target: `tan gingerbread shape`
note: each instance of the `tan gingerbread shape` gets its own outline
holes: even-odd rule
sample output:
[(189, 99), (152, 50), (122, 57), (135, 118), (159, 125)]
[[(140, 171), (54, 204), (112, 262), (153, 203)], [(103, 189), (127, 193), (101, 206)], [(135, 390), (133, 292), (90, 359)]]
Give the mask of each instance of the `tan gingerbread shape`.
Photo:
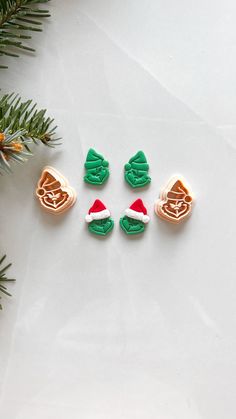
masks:
[(52, 167), (46, 166), (43, 170), (36, 189), (36, 195), (39, 199), (40, 203), (44, 209), (51, 213), (56, 214), (60, 214), (66, 211), (73, 206), (76, 200), (76, 193), (74, 189), (70, 187), (67, 180), (62, 174)]
[(160, 194), (160, 198), (156, 201), (155, 206), (155, 211), (158, 216), (163, 219), (173, 223), (178, 223), (182, 221), (191, 214), (193, 201), (193, 196), (189, 189), (186, 185), (186, 183), (182, 176), (174, 175), (169, 181), (166, 187), (162, 190)]

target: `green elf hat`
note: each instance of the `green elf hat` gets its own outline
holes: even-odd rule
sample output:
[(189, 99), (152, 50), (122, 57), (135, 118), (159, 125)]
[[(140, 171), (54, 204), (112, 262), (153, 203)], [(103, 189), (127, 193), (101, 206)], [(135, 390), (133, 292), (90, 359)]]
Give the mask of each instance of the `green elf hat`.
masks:
[(129, 162), (126, 164), (125, 165), (125, 170), (135, 169), (144, 171), (148, 171), (149, 169), (149, 165), (147, 162), (146, 156), (145, 155), (143, 151), (138, 151), (134, 156), (130, 158)]
[(109, 162), (105, 160), (103, 156), (102, 155), (97, 153), (94, 149), (90, 148), (87, 155), (85, 164), (84, 165), (87, 170), (92, 169), (103, 166), (103, 167), (107, 167), (109, 166)]

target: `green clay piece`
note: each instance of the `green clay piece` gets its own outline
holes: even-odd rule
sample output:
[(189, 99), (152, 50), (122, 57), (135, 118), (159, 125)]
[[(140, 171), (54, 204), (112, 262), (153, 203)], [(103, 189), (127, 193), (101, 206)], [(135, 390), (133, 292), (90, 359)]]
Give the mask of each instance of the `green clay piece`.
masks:
[(125, 179), (129, 184), (130, 186), (134, 188), (138, 188), (143, 187), (147, 185), (151, 182), (151, 178), (148, 174), (149, 168), (146, 157), (143, 151), (138, 151), (129, 161), (124, 167), (125, 171)]
[(84, 177), (84, 181), (87, 183), (94, 185), (101, 185), (108, 179), (109, 175), (109, 162), (105, 160), (103, 156), (102, 155), (97, 153), (94, 149), (90, 148), (88, 152), (84, 166), (86, 170), (86, 173)]
[(125, 217), (120, 218), (120, 226), (125, 233), (129, 235), (140, 234), (138, 233), (143, 233), (145, 229), (145, 224), (141, 221), (131, 218), (127, 216), (123, 216)]
[(114, 225), (114, 220), (110, 217), (107, 218), (99, 220), (93, 220), (88, 226), (89, 231), (94, 234), (98, 235), (105, 236), (113, 229)]

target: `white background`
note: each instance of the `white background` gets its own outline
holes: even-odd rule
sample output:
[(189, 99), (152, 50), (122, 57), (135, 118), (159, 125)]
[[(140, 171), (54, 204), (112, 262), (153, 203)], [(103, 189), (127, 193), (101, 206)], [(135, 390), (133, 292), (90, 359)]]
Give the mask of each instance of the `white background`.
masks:
[[(235, 21), (236, 5), (234, 0), (142, 0), (58, 0), (48, 4), (53, 17), (45, 22), (43, 34), (33, 36), (38, 53), (7, 61), (11, 67), (0, 75), (3, 92), (17, 91), (25, 98), (32, 98), (56, 120), (59, 135), (63, 137), (63, 145), (53, 152), (38, 146), (33, 158), (23, 167), (15, 166), (13, 175), (1, 177), (0, 230), (1, 253), (5, 251), (14, 263), (10, 273), (18, 280), (10, 288), (14, 298), (3, 300), (4, 309), (0, 316), (0, 384), (1, 394), (0, 417), (7, 419), (235, 419), (236, 358), (235, 195), (236, 153), (236, 38)], [(196, 203), (191, 219), (181, 226), (170, 225), (154, 216), (153, 206), (161, 187), (174, 173), (181, 173), (191, 185), (196, 197)], [(78, 202), (65, 216), (57, 218), (43, 212), (34, 196), (34, 189), (44, 164), (53, 165), (65, 175), (78, 192)], [(131, 239), (119, 229), (118, 220), (123, 211), (136, 197), (142, 197), (152, 219), (143, 237)], [(92, 145), (110, 161), (111, 176), (106, 186), (100, 191), (83, 184), (83, 165), (87, 151)], [(116, 223), (113, 233), (105, 240), (89, 235), (83, 218), (93, 200), (100, 197), (111, 211)], [(148, 157), (152, 182), (149, 188), (141, 192), (131, 190), (123, 181), (123, 164), (139, 149), (143, 149)]]

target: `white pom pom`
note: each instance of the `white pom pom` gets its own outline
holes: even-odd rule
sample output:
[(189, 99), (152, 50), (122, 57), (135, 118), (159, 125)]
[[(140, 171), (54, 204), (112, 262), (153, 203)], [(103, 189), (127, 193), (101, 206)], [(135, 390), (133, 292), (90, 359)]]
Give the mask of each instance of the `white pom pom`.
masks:
[(87, 214), (85, 218), (85, 220), (88, 224), (89, 223), (93, 221), (93, 218), (91, 214)]
[(144, 224), (145, 222), (145, 224), (149, 222), (150, 218), (148, 215), (143, 215), (142, 220)]

